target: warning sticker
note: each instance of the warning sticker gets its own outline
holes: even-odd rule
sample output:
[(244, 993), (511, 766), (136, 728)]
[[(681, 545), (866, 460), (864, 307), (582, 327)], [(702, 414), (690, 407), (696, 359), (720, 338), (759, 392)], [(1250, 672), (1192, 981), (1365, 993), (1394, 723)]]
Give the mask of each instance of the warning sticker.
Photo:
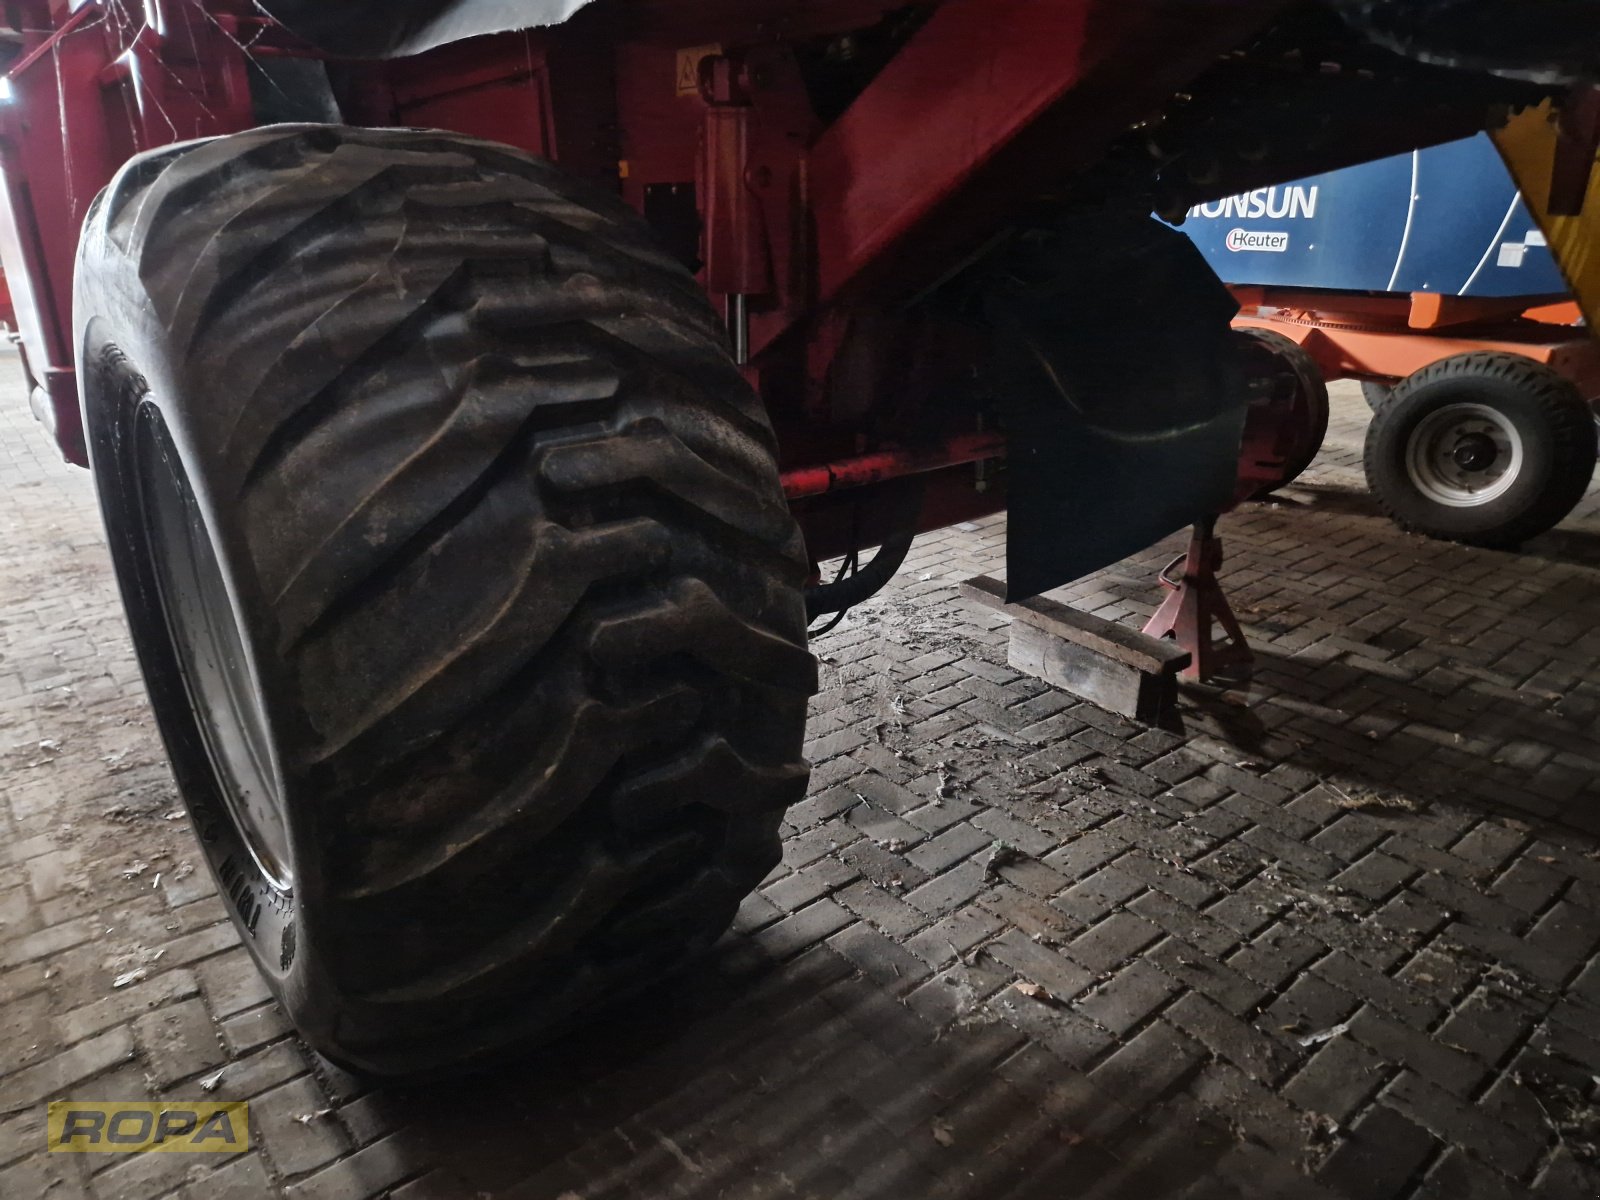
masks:
[(719, 43), (677, 50), (676, 92), (679, 97), (697, 95), (699, 91), (699, 70), (701, 61), (707, 57), (722, 54), (722, 47)]

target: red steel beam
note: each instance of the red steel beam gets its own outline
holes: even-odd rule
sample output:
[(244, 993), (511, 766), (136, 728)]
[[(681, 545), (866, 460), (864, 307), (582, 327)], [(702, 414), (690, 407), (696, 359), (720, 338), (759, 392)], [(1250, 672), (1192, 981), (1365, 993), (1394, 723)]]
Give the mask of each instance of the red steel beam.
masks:
[[(916, 291), (988, 239), (1030, 198), (1043, 197), (1100, 158), (1113, 140), (1158, 109), (1172, 94), (1266, 23), (1287, 1), (1283, 0), (948, 0), (813, 148), (807, 170), (815, 248), (816, 296), (825, 303), (869, 271), (903, 291)], [(794, 312), (753, 331), (756, 350), (780, 334)]]
[(1002, 433), (990, 432), (957, 436), (944, 443), (924, 448), (907, 448), (875, 452), (826, 464), (804, 467), (784, 472), (781, 478), (786, 496), (791, 500), (882, 482), (899, 477), (930, 472), (952, 466), (1005, 456), (1006, 439)]

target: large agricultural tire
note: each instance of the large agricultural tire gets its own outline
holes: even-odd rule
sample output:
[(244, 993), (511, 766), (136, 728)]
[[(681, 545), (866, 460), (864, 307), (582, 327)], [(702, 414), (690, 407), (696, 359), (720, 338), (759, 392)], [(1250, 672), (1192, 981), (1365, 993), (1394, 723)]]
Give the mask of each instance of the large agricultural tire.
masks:
[(1363, 398), (1371, 410), (1375, 411), (1383, 405), (1393, 393), (1394, 385), (1367, 380), (1360, 383)]
[(780, 814), (806, 787), (802, 729), (816, 671), (805, 641), (805, 551), (779, 485), (772, 431), (700, 289), (621, 203), (509, 148), (439, 133), (280, 126), (146, 154), (125, 167), (90, 214), (78, 265), (80, 371), (94, 472), (129, 620), (162, 734), (207, 858), (249, 949), (298, 1028), (331, 1060), (379, 1076), (421, 1076), (484, 1064), (646, 987), (725, 929), (744, 895), (778, 862)]
[(1596, 459), (1596, 427), (1590, 410), (1572, 383), (1545, 365), (1507, 352), (1472, 352), (1437, 361), (1401, 381), (1374, 414), (1365, 439), (1364, 466), (1369, 489), (1390, 518), (1411, 532), (1488, 548), (1512, 548), (1558, 524), (1578, 504), (1593, 477)]

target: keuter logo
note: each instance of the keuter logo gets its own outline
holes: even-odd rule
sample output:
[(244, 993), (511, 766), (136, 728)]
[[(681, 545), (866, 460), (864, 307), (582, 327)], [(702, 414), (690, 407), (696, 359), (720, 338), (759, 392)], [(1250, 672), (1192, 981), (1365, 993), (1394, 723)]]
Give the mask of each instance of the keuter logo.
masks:
[(118, 1102), (60, 1101), (48, 1105), (47, 1144), (50, 1152), (87, 1153), (132, 1153), (155, 1152), (201, 1153), (235, 1153), (249, 1149), (247, 1102)]
[(1234, 227), (1227, 235), (1225, 245), (1230, 251), (1285, 252), (1288, 248), (1290, 236), (1287, 232), (1263, 231), (1252, 231)]

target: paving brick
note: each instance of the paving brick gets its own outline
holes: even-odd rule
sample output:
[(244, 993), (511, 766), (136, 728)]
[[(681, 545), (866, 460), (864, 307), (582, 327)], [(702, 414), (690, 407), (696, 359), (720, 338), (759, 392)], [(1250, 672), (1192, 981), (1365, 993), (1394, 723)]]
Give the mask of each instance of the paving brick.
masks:
[(1217, 898), (1220, 890), (1214, 883), (1187, 870), (1181, 869), (1164, 860), (1147, 854), (1131, 853), (1116, 860), (1116, 866), (1148, 886), (1167, 895), (1179, 904), (1194, 908), (1202, 907)]
[(1358, 1120), (1318, 1175), (1318, 1181), (1348, 1196), (1388, 1196), (1404, 1194), (1407, 1184), (1421, 1172), (1439, 1144), (1428, 1131), (1385, 1105), (1370, 1110)]
[(184, 1154), (138, 1154), (115, 1158), (92, 1180), (91, 1189), (95, 1196), (104, 1200), (152, 1200), (187, 1182), (195, 1191), (202, 1187), (206, 1164)]
[(360, 1150), (299, 1182), (285, 1188), (284, 1193), (288, 1200), (339, 1200), (376, 1195), (395, 1185), (425, 1165), (418, 1148), (412, 1148), (400, 1134), (395, 1134)]
[(48, 1197), (52, 1200), (88, 1200), (90, 1194), (69, 1163), (62, 1161), (65, 1156), (50, 1158), (42, 1156), (20, 1162), (0, 1170), (0, 1195), (23, 1197)]
[(1523, 1200), (1529, 1193), (1524, 1185), (1500, 1175), (1454, 1146), (1444, 1152), (1427, 1174), (1422, 1194), (1430, 1200)]
[(930, 972), (927, 965), (899, 944), (868, 926), (856, 924), (847, 927), (828, 939), (827, 944), (849, 960), (859, 969), (877, 982), (895, 992), (906, 990), (926, 979)]
[(1157, 925), (1174, 937), (1185, 939), (1208, 954), (1218, 958), (1227, 954), (1238, 942), (1238, 934), (1160, 891), (1150, 890), (1136, 897), (1126, 905), (1129, 910)]
[(915, 847), (906, 854), (906, 859), (928, 874), (935, 874), (992, 845), (993, 838), (965, 822), (961, 822), (946, 829), (938, 835)]
[(1407, 862), (1380, 851), (1372, 851), (1335, 876), (1333, 882), (1340, 887), (1375, 900), (1388, 896), (1417, 874), (1418, 868)]
[(197, 995), (200, 987), (193, 973), (186, 970), (164, 971), (149, 979), (117, 991), (113, 995), (69, 1011), (56, 1018), (56, 1034), (63, 1043), (69, 1044), (109, 1028), (142, 1011)]
[(1401, 1112), (1444, 1142), (1462, 1146), (1503, 1174), (1515, 1177), (1523, 1175), (1544, 1155), (1543, 1136), (1529, 1137), (1527, 1133), (1514, 1131), (1477, 1108), (1472, 1102), (1432, 1085), (1412, 1071), (1403, 1071), (1383, 1092), (1383, 1103)]
[(1168, 938), (1148, 951), (1143, 957), (1197, 992), (1210, 997), (1229, 1012), (1240, 1014), (1256, 1009), (1269, 995), (1268, 989), (1250, 980), (1202, 951), (1175, 938)]
[(1000, 878), (1038, 897), (1051, 897), (1065, 889), (1068, 883), (1066, 879), (1041, 861), (1031, 858), (1017, 858), (998, 867), (997, 872)]
[(179, 1081), (212, 1068), (226, 1061), (227, 1056), (205, 1007), (198, 999), (188, 999), (139, 1016), (134, 1022), (135, 1037), (155, 1080), (164, 1088), (169, 1088)]
[(1412, 889), (1454, 914), (1460, 914), (1473, 924), (1495, 932), (1514, 934), (1526, 923), (1526, 914), (1489, 896), (1473, 885), (1428, 870), (1411, 883)]
[(236, 1058), (220, 1071), (220, 1077), (210, 1097), (217, 1100), (247, 1100), (275, 1085), (305, 1073), (308, 1069), (307, 1058), (291, 1042), (278, 1042)]
[(1012, 988), (1006, 988), (988, 1002), (987, 1009), (1072, 1069), (1084, 1070), (1101, 1060), (1115, 1045), (1116, 1039), (1113, 1035), (1073, 1009), (1026, 996)]
[[(960, 822), (967, 821), (981, 811), (981, 807), (957, 796), (940, 797), (907, 813), (906, 820), (927, 834), (937, 834)], [(929, 783), (930, 791), (938, 785), (935, 781)]]
[(1289, 1048), (1200, 994), (1191, 993), (1180, 998), (1164, 1011), (1163, 1018), (1204, 1044), (1214, 1053), (1226, 1059), (1250, 1077), (1270, 1086), (1286, 1074), (1297, 1058)]
[(990, 938), (1005, 928), (1005, 922), (984, 909), (974, 906), (940, 919), (906, 942), (907, 947), (924, 960), (935, 966), (941, 966)]
[(1066, 953), (1094, 971), (1111, 971), (1132, 958), (1165, 935), (1160, 927), (1130, 912), (1115, 912), (1071, 941), (1066, 948)]
[(1120, 1036), (1143, 1023), (1183, 989), (1183, 985), (1155, 966), (1143, 961), (1134, 961), (1112, 978), (1079, 999), (1075, 1004), (1076, 1010), (1102, 1027)]
[(825, 858), (787, 876), (762, 890), (761, 895), (782, 912), (787, 913), (800, 909), (854, 880), (859, 873), (840, 859)]
[(1438, 1041), (1448, 1047), (1468, 1051), (1482, 1062), (1491, 1065), (1497, 1064), (1526, 1037), (1532, 1018), (1528, 1009), (1491, 996), (1484, 989), (1478, 989), (1455, 1009), (1434, 1033)]
[(1064, 944), (1083, 929), (1082, 923), (1069, 918), (1058, 909), (1009, 885), (987, 890), (978, 900), (982, 907), (1003, 921), (1013, 925), (1022, 933), (1036, 940), (1053, 945)]
[(1017, 931), (1009, 931), (987, 946), (987, 953), (1018, 972), (1023, 978), (1041, 986), (1058, 1002), (1064, 1002), (1078, 995), (1094, 981), (1092, 973), (1059, 953), (1035, 942)]
[(1524, 832), (1496, 822), (1484, 821), (1477, 824), (1449, 849), (1452, 854), (1470, 864), (1479, 878), (1488, 878), (1501, 872), (1529, 839)]
[(1205, 1059), (1206, 1051), (1201, 1044), (1160, 1019), (1144, 1028), (1090, 1073), (1089, 1077), (1098, 1087), (1118, 1098), (1121, 1103), (1137, 1109), (1150, 1105), (1178, 1086)]
[(1548, 909), (1524, 935), (1525, 941), (1569, 969), (1575, 968), (1591, 955), (1600, 941), (1600, 929), (1595, 928), (1593, 913), (1565, 901), (1559, 901)]
[[(1572, 882), (1568, 875), (1523, 854), (1489, 885), (1489, 893), (1494, 897), (1525, 913), (1531, 914), (1542, 911), (1552, 899)], [(1589, 908), (1593, 911), (1597, 906), (1590, 903)]]
[(1189, 1092), (1199, 1102), (1214, 1111), (1247, 1136), (1292, 1158), (1303, 1149), (1306, 1134), (1303, 1114), (1272, 1092), (1226, 1061), (1216, 1060), (1205, 1065), (1190, 1083)]
[(1087, 924), (1097, 921), (1122, 905), (1145, 889), (1146, 885), (1140, 878), (1116, 865), (1108, 865), (1097, 870), (1053, 899), (1051, 904), (1080, 924)]
[(1326, 954), (1326, 944), (1283, 921), (1274, 923), (1251, 938), (1225, 960), (1229, 967), (1270, 991), (1276, 991), (1288, 985), (1304, 967)]
[(942, 915), (971, 899), (987, 886), (985, 867), (980, 863), (968, 859), (907, 894), (905, 898), (908, 903), (932, 915)]
[(1124, 853), (1129, 847), (1129, 843), (1116, 835), (1103, 831), (1094, 831), (1072, 841), (1065, 846), (1045, 856), (1044, 861), (1068, 879), (1076, 880)]
[(845, 812), (845, 819), (867, 838), (879, 843), (897, 843), (901, 846), (911, 846), (922, 840), (924, 834), (921, 829), (904, 821), (888, 810), (881, 808), (869, 801), (864, 800)]
[(48, 1059), (6, 1077), (0, 1097), (0, 1114), (14, 1113), (51, 1098), (71, 1098), (62, 1094), (65, 1089), (132, 1057), (135, 1051), (132, 1037), (126, 1027), (119, 1027), (82, 1042)]
[[(886, 882), (878, 881), (875, 872), (840, 889), (831, 898), (858, 916), (870, 920), (874, 925), (895, 937), (904, 938), (923, 928), (928, 922), (927, 915), (905, 904), (901, 897), (905, 883), (898, 877), (892, 877)], [(774, 920), (783, 915), (774, 908)]]
[(1325, 1115), (1342, 1125), (1376, 1092), (1391, 1072), (1382, 1058), (1348, 1036), (1335, 1036), (1310, 1051), (1311, 1056), (1283, 1088), (1282, 1096), (1304, 1112)]
[(829, 899), (821, 899), (756, 934), (753, 940), (766, 953), (779, 957), (791, 955), (825, 938), (851, 922), (853, 918), (851, 914)]
[(232, 1055), (237, 1056), (289, 1034), (293, 1027), (275, 1002), (228, 1019), (221, 1023), (220, 1030), (224, 1042)]
[(855, 728), (844, 728), (807, 743), (807, 755), (814, 762), (821, 763), (855, 749), (867, 742), (865, 736)]
[(1312, 973), (1300, 975), (1272, 1001), (1264, 1016), (1270, 1026), (1298, 1035), (1333, 1027), (1348, 1019), (1361, 1005), (1360, 999), (1325, 982)]
[(750, 933), (778, 921), (785, 915), (784, 911), (770, 901), (761, 892), (755, 892), (748, 895), (741, 901), (732, 923), (732, 928), (743, 933)]
[(220, 1017), (227, 1017), (266, 1002), (271, 998), (270, 991), (247, 953), (240, 948), (231, 952), (202, 962), (194, 970), (212, 1013)]
[(1437, 1015), (1436, 1006), (1422, 996), (1380, 972), (1366, 967), (1342, 951), (1336, 951), (1317, 963), (1313, 972), (1323, 980), (1371, 1002), (1390, 1015), (1420, 1027), (1426, 1027)]
[(96, 917), (84, 917), (71, 921), (67, 921), (5, 941), (0, 947), (0, 968), (11, 967), (34, 960), (48, 958), (100, 936), (102, 924)]
[(1441, 940), (1476, 951), (1491, 961), (1495, 961), (1527, 974), (1540, 983), (1557, 987), (1573, 969), (1570, 960), (1547, 953), (1525, 938), (1457, 922), (1446, 927), (1439, 936)]
[(250, 1104), (250, 1116), (277, 1171), (282, 1175), (295, 1176), (312, 1172), (334, 1161), (350, 1149), (350, 1140), (343, 1127), (334, 1119), (331, 1103), (309, 1076), (303, 1076), (260, 1094)]
[(1447, 1045), (1427, 1032), (1401, 1023), (1369, 1005), (1362, 1008), (1350, 1021), (1350, 1036), (1391, 1062), (1409, 1067), (1434, 1084), (1461, 1095), (1468, 1094), (1486, 1075), (1486, 1067), (1471, 1055)]

